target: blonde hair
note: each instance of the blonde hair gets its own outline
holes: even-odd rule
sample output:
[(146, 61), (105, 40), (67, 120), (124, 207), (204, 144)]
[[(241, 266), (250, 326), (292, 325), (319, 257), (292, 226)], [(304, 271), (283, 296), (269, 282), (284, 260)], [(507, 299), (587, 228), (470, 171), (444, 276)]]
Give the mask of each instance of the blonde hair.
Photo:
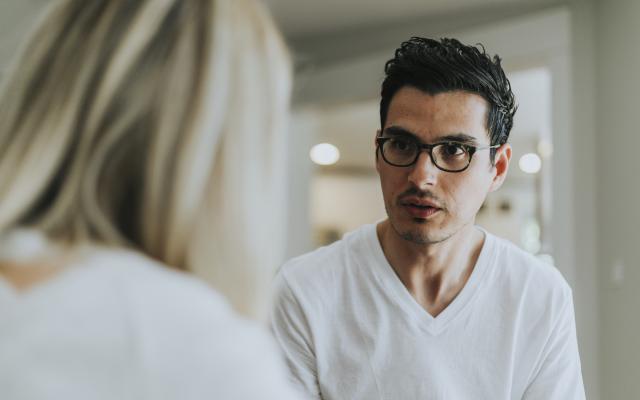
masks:
[(285, 45), (262, 4), (246, 0), (64, 0), (50, 8), (6, 80), (0, 100), (0, 233), (23, 227), (37, 228), (52, 240), (74, 244), (86, 242), (134, 248), (170, 266), (199, 274), (225, 294), (241, 313), (263, 316), (265, 296), (274, 265), (279, 262), (283, 245), (285, 132), (290, 88), (290, 65)]

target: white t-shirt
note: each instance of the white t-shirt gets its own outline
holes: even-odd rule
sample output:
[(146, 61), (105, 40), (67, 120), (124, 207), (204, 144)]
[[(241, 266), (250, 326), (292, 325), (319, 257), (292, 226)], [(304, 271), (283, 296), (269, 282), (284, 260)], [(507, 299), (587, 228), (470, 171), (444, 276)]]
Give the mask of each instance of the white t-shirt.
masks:
[(505, 241), (487, 233), (477, 264), (463, 290), (443, 312), (434, 319), (417, 303), (399, 279), (386, 259), (377, 237), (375, 225), (366, 225), (333, 244), (292, 260), (283, 266), (276, 281), (276, 295), (272, 317), (272, 329), (284, 353), (295, 382), (315, 399), (334, 400), (444, 400), (473, 399), (500, 400), (504, 399), (575, 400), (585, 398), (576, 338), (572, 294), (570, 288), (557, 270)]
[(181, 399), (227, 399), (234, 400), (257, 399), (289, 400), (295, 398), (287, 381), (285, 364), (277, 357), (277, 347), (266, 330), (235, 316), (225, 301), (208, 286), (189, 276), (166, 268), (141, 255), (121, 250), (97, 250), (80, 259), (58, 276), (18, 294), (0, 275), (0, 396), (3, 400), (60, 399)]

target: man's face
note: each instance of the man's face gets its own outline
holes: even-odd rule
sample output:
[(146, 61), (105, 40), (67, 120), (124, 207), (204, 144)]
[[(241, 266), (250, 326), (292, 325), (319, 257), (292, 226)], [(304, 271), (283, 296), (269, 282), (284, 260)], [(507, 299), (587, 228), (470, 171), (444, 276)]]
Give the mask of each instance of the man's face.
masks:
[[(505, 144), (497, 150), (495, 167), (490, 162), (490, 149), (479, 150), (473, 155), (470, 166), (462, 172), (444, 172), (434, 165), (427, 151), (422, 152), (415, 164), (407, 167), (398, 167), (387, 164), (379, 153), (375, 164), (380, 177), (385, 206), (392, 227), (404, 239), (417, 243), (426, 244), (444, 241), (465, 227), (473, 224), (477, 213), (489, 192), (497, 189), (505, 178), (511, 153), (509, 145)], [(382, 137), (398, 135), (408, 136), (428, 145), (444, 141), (458, 141), (480, 147), (490, 146), (487, 128), (488, 102), (479, 95), (461, 91), (454, 91), (431, 95), (406, 85), (396, 93), (390, 103), (385, 124), (382, 131)]]

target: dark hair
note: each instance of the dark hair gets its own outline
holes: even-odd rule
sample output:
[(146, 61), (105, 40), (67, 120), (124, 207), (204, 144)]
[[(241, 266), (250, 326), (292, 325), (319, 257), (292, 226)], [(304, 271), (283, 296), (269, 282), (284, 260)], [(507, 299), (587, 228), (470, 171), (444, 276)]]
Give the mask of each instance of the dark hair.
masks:
[[(455, 39), (444, 38), (439, 41), (420, 37), (414, 37), (402, 43), (395, 52), (395, 56), (385, 64), (385, 78), (382, 84), (380, 107), (381, 130), (384, 126), (389, 106), (395, 93), (404, 86), (411, 86), (430, 94), (459, 90), (477, 94), (485, 98), (489, 105), (487, 127), (492, 145), (501, 145), (507, 142), (513, 123), (513, 118), (517, 108), (511, 86), (501, 66), (501, 60), (496, 54), (492, 59), (486, 52), (482, 45), (472, 46), (465, 45)], [(495, 152), (492, 148), (492, 161)]]

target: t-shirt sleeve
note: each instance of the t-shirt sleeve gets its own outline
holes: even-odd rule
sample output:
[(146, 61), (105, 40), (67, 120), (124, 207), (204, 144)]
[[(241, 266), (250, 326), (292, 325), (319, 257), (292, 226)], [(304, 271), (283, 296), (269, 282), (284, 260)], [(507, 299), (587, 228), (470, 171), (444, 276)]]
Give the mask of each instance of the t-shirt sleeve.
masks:
[(275, 338), (280, 347), (291, 375), (291, 379), (296, 387), (303, 392), (311, 399), (321, 400), (321, 396), (317, 378), (316, 359), (307, 317), (290, 287), (284, 275), (284, 270), (275, 279), (273, 307), (271, 314), (271, 327)]
[(523, 396), (523, 400), (585, 400), (585, 395), (578, 349), (573, 302), (570, 289), (565, 302), (541, 355), (538, 370), (529, 384)]

